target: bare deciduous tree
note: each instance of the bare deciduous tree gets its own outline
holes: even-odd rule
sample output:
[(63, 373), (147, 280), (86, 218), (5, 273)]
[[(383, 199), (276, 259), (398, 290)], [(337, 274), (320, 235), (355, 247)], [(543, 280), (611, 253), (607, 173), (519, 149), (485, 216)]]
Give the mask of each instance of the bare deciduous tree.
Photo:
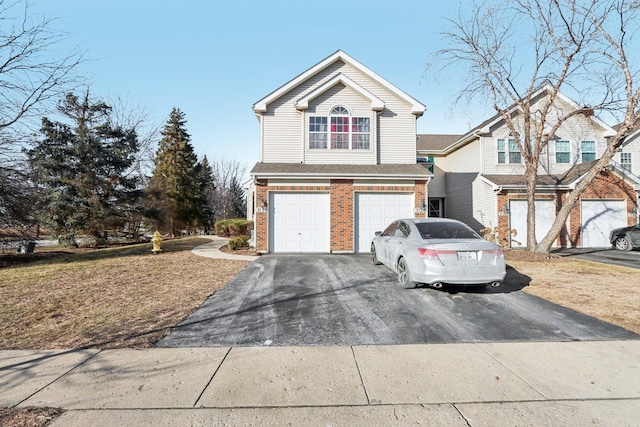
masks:
[(213, 215), (214, 221), (233, 218), (246, 214), (246, 212), (239, 212), (237, 200), (238, 197), (237, 190), (246, 170), (246, 166), (234, 159), (229, 159), (221, 157), (210, 161), (214, 183), (214, 187), (207, 197), (209, 205)]
[[(587, 187), (610, 162), (613, 156), (640, 117), (638, 106), (640, 91), (636, 82), (638, 58), (628, 58), (634, 51), (634, 37), (637, 31), (640, 2), (623, 0), (516, 0), (512, 2), (483, 2), (465, 6), (456, 19), (448, 20), (453, 28), (444, 34), (450, 45), (438, 52), (437, 57), (447, 67), (461, 67), (468, 72), (465, 80), (467, 84), (458, 96), (458, 101), (483, 97), (488, 98), (499, 116), (504, 120), (520, 150), (525, 167), (524, 181), (527, 192), (528, 215), (527, 222), (527, 250), (547, 253), (566, 222), (571, 210)], [(618, 133), (608, 139), (606, 149), (575, 188), (569, 193), (548, 234), (538, 243), (535, 237), (535, 210), (534, 199), (540, 165), (540, 157), (563, 124), (574, 117), (606, 114), (619, 122)], [(576, 96), (577, 104), (561, 101), (561, 90)]]
[(0, 0), (0, 130), (11, 126), (27, 116), (41, 115), (46, 102), (52, 99), (59, 100), (77, 81), (77, 77), (72, 73), (82, 60), (82, 54), (76, 50), (61, 55), (53, 54), (66, 37), (64, 33), (56, 32), (52, 27), (52, 20), (48, 18), (36, 18), (30, 14), (28, 2), (21, 0), (10, 1)]
[(83, 59), (82, 52), (58, 48), (66, 38), (66, 34), (53, 30), (52, 19), (35, 17), (30, 13), (28, 0), (0, 0), (0, 214), (3, 218), (1, 226), (6, 230), (14, 230), (22, 229), (34, 219), (31, 213), (33, 190), (25, 173), (24, 159), (21, 154), (21, 149), (27, 142), (27, 134), (35, 130), (30, 120), (54, 109), (56, 101), (76, 85), (79, 79), (73, 72)]

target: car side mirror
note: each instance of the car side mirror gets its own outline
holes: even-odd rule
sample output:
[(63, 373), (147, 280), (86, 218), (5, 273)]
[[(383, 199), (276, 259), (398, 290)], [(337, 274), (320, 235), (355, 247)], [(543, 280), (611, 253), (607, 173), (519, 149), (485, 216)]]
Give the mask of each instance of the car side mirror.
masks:
[(376, 231), (375, 234), (375, 236), (380, 236), (382, 235), (382, 231)]

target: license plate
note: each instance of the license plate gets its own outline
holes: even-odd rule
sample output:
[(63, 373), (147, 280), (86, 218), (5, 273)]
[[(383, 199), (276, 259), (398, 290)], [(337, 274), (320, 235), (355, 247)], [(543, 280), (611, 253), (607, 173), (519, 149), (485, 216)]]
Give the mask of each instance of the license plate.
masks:
[(464, 252), (457, 252), (458, 256), (458, 260), (463, 261), (477, 261), (477, 252), (473, 251), (468, 251)]

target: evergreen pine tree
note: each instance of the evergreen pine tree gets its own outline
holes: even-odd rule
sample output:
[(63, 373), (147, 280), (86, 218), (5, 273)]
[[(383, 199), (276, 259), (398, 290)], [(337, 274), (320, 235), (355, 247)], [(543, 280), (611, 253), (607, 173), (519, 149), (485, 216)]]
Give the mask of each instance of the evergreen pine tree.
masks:
[(202, 225), (206, 234), (208, 234), (212, 229), (214, 224), (213, 207), (213, 198), (215, 195), (215, 187), (214, 183), (213, 170), (205, 154), (202, 160), (198, 165), (198, 180), (201, 192), (201, 198), (200, 202), (201, 210), (200, 214), (202, 219)]
[(34, 180), (41, 189), (41, 197), (38, 205), (42, 218), (50, 225), (62, 244), (75, 244), (75, 235), (80, 232), (93, 236), (98, 243), (104, 243), (107, 231), (124, 223), (128, 206), (137, 201), (141, 194), (137, 187), (138, 177), (128, 174), (138, 152), (138, 141), (135, 129), (124, 129), (112, 125), (110, 118), (111, 108), (103, 102), (91, 103), (87, 91), (82, 99), (70, 93), (60, 104), (58, 111), (72, 123), (55, 122), (43, 117), (41, 132), (45, 138), (35, 143), (34, 148), (27, 151), (27, 156), (34, 175)]
[(186, 121), (183, 112), (174, 107), (161, 133), (162, 137), (156, 154), (154, 171), (149, 184), (149, 193), (155, 200), (155, 207), (158, 213), (158, 226), (162, 229), (168, 231), (174, 236), (184, 229), (189, 230), (202, 223), (202, 202), (203, 194), (200, 182), (198, 160), (190, 141), (190, 137), (185, 128)]
[(244, 191), (240, 185), (239, 181), (236, 177), (232, 177), (230, 181), (227, 197), (229, 201), (230, 213), (230, 218), (246, 218), (246, 200)]

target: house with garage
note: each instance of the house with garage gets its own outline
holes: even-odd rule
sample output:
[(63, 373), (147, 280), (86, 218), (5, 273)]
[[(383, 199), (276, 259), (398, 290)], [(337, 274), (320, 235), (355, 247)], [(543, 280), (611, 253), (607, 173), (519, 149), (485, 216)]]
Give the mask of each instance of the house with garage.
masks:
[[(457, 219), (465, 222), (478, 231), (484, 228), (497, 229), (503, 244), (513, 247), (526, 246), (526, 220), (527, 216), (526, 191), (523, 180), (524, 164), (520, 151), (504, 119), (499, 115), (495, 115), (463, 135), (418, 135), (417, 154), (433, 163), (433, 177), (427, 189), (429, 214)], [(640, 141), (637, 132), (628, 137), (625, 145), (610, 166), (603, 170), (582, 195), (555, 243), (556, 247), (610, 247), (608, 240), (610, 229), (636, 224), (640, 181), (631, 161), (631, 153)], [(581, 180), (606, 147), (607, 139), (615, 135), (616, 131), (593, 115), (576, 115), (562, 124), (541, 158), (538, 171), (539, 181), (536, 190), (536, 238), (539, 242), (547, 233), (567, 195)], [(578, 107), (568, 98), (560, 93), (554, 107), (558, 114)], [(533, 97), (533, 102), (545, 102), (549, 87), (544, 87)], [(522, 130), (522, 121), (516, 117), (523, 112), (514, 107), (515, 122)]]
[(345, 53), (339, 50), (308, 69), (256, 102), (252, 107), (260, 124), (260, 145), (259, 162), (251, 169), (248, 187), (248, 217), (254, 221), (253, 243), (260, 252), (314, 252), (335, 253), (370, 252), (371, 237), (393, 220), (402, 217), (425, 216), (427, 210), (426, 191), (433, 174), (428, 164), (417, 162), (416, 121), (424, 114), (425, 106)]

